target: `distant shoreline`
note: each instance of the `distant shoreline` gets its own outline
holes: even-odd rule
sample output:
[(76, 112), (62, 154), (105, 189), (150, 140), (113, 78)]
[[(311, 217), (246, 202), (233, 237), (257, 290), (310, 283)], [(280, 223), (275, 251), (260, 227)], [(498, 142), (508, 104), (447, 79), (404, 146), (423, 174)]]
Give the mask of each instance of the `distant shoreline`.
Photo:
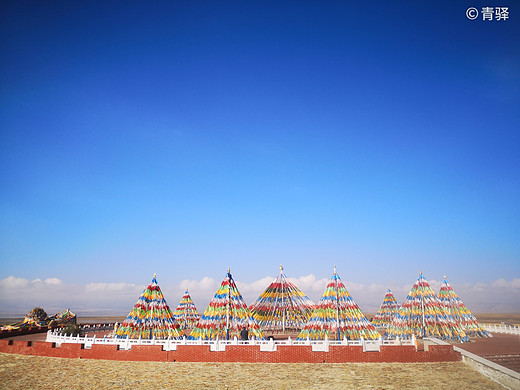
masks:
[[(483, 324), (504, 323), (520, 326), (520, 313), (474, 313), (475, 317)], [(78, 315), (76, 323), (87, 324), (123, 322), (127, 315), (97, 315), (99, 316), (92, 315), (86, 316)], [(12, 324), (23, 320), (24, 316), (8, 316), (4, 317), (0, 317), (0, 325)], [(369, 319), (374, 317), (376, 313), (367, 313), (365, 318)]]
[[(119, 323), (123, 322), (127, 315), (123, 316), (77, 316), (77, 324), (88, 324), (109, 323), (113, 323), (117, 322)], [(16, 317), (6, 317), (0, 318), (0, 326), (4, 326), (9, 324), (18, 323), (24, 320), (24, 316)]]
[(78, 316), (77, 319), (77, 323), (86, 324), (107, 323), (113, 323), (117, 322), (119, 323), (123, 322), (126, 318), (126, 316)]

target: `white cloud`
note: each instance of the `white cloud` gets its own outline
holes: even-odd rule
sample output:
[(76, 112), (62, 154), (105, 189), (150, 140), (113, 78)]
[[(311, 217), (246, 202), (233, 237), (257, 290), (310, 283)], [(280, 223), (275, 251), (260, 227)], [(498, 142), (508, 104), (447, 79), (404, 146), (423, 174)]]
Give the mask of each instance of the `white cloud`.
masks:
[(7, 277), (7, 278), (0, 280), (0, 287), (3, 291), (4, 287), (6, 289), (12, 289), (25, 287), (30, 283), (28, 279), (23, 278), (19, 278), (12, 276)]
[(255, 281), (251, 283), (237, 282), (237, 287), (243, 295), (252, 293), (253, 294), (258, 294), (265, 289), (268, 285), (274, 281), (274, 278), (268, 276), (261, 279)]
[(508, 281), (502, 278), (495, 281), (492, 284), (493, 287), (510, 288), (515, 290), (519, 290), (520, 288), (520, 279), (518, 278)]
[[(7, 314), (25, 314), (36, 306), (42, 306), (49, 314), (68, 308), (79, 313), (109, 313), (115, 315), (123, 315), (128, 314), (146, 285), (138, 285), (121, 282), (112, 283), (102, 282), (94, 282), (83, 285), (69, 284), (57, 278), (35, 279), (31, 281), (27, 279), (13, 276), (9, 276), (0, 280), (0, 313), (5, 316)], [(479, 313), (520, 312), (520, 278), (510, 280), (499, 279), (489, 283), (467, 283), (451, 286), (472, 312)], [(161, 285), (164, 296), (173, 311), (176, 307), (187, 287), (199, 311), (203, 312), (214, 295), (221, 282), (209, 277), (204, 277), (199, 280), (184, 280), (176, 285)], [(352, 297), (365, 313), (374, 313), (379, 307), (388, 288), (392, 290), (398, 301), (402, 302), (410, 291), (412, 284), (393, 284), (389, 285), (371, 284), (367, 285), (343, 280)], [(327, 278), (317, 279), (313, 273), (296, 278), (288, 278), (315, 302), (318, 302), (328, 282)], [(247, 304), (251, 304), (275, 278), (266, 276), (249, 283), (237, 281), (237, 285)], [(441, 286), (441, 281), (429, 281), (432, 288), (437, 292)]]
[(43, 281), (47, 284), (54, 285), (61, 285), (63, 283), (60, 279), (54, 278), (48, 278)]
[(69, 308), (74, 311), (94, 309), (103, 310), (117, 310), (121, 311), (123, 307), (130, 305), (137, 300), (142, 288), (131, 284), (123, 283), (92, 283), (85, 285), (80, 285), (65, 283), (60, 279), (51, 277), (44, 280), (37, 278), (31, 281), (27, 279), (10, 276), (0, 280), (0, 312), (4, 315), (18, 315), (26, 313), (36, 306), (42, 307), (50, 314)]
[(209, 277), (205, 277), (200, 280), (201, 281), (189, 280), (184, 280), (180, 283), (180, 287), (185, 290), (187, 290), (186, 289), (195, 291), (196, 290), (206, 290), (214, 287), (216, 292), (216, 288), (218, 288), (219, 283), (214, 279)]
[(325, 278), (321, 279), (316, 279), (316, 277), (313, 273), (308, 275), (299, 277), (300, 278), (288, 278), (288, 280), (297, 286), (301, 290), (308, 295), (313, 295), (313, 293), (322, 293), (326, 287), (329, 280)]
[(85, 286), (85, 291), (89, 293), (101, 293), (108, 292), (125, 291), (129, 289), (134, 290), (137, 286), (133, 284), (129, 284), (121, 282), (122, 283), (90, 283)]

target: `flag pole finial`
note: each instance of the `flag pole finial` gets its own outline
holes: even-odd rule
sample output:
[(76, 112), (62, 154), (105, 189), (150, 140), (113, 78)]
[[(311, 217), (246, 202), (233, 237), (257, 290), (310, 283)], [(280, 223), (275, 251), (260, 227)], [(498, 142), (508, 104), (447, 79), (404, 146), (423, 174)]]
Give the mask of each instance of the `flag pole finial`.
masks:
[(444, 275), (444, 280), (446, 280), (446, 275)]
[(337, 274), (336, 265), (334, 265), (334, 274)]
[(156, 273), (154, 273), (153, 277), (155, 280), (156, 276)]
[(282, 274), (283, 271), (283, 266), (281, 263), (279, 268)]

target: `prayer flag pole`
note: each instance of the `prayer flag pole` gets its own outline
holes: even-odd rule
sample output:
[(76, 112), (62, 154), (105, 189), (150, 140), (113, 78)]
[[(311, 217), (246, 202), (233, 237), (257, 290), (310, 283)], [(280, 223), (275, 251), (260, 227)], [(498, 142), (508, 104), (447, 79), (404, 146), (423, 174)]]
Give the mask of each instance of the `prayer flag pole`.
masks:
[[(229, 339), (229, 314), (230, 316), (229, 309), (231, 308), (229, 308), (231, 297), (231, 289), (229, 285), (228, 286), (228, 295), (226, 305), (226, 337), (228, 341)], [(230, 269), (228, 266), (228, 279), (230, 279)]]
[[(422, 284), (421, 283), (420, 289), (421, 287), (421, 299), (422, 317), (422, 328), (423, 338), (424, 338), (426, 334), (425, 325), (425, 321), (424, 302), (424, 293)], [(422, 271), (420, 271), (421, 278), (422, 280)], [(422, 283), (422, 281), (420, 282)]]
[(339, 305), (339, 294), (337, 280), (337, 272), (335, 264), (334, 267), (335, 282), (336, 302), (336, 312), (337, 332), (337, 340), (340, 340), (340, 334), (339, 315), (340, 308)]
[[(285, 290), (283, 290), (287, 287), (284, 285), (282, 285), (282, 312), (283, 316), (282, 325), (282, 332), (285, 333), (285, 316), (286, 312), (284, 302), (284, 298)], [(280, 274), (283, 274), (283, 267), (280, 263)]]

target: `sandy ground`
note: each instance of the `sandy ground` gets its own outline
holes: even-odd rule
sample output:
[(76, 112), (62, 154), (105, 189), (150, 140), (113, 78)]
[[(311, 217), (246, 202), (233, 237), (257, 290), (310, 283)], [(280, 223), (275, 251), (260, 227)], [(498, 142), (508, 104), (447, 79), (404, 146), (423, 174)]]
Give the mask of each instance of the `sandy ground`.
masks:
[(488, 379), (461, 362), (451, 363), (395, 364), (360, 363), (344, 364), (283, 364), (213, 363), (117, 362), (113, 361), (69, 359), (17, 355), (0, 353), (0, 389), (60, 389), (64, 388), (81, 389), (196, 389), (204, 388), (221, 389), (408, 389), (426, 388), (431, 389), (503, 389), (500, 385)]

